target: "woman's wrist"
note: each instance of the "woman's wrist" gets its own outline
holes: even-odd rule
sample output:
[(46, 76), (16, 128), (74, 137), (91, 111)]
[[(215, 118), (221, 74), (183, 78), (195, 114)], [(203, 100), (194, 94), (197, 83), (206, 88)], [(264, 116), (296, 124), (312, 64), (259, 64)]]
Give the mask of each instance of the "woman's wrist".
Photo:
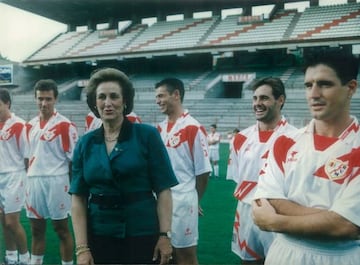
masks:
[(78, 256), (83, 253), (88, 252), (90, 252), (90, 249), (88, 245), (86, 244), (80, 244), (76, 246), (75, 250), (76, 252), (75, 251), (76, 256)]

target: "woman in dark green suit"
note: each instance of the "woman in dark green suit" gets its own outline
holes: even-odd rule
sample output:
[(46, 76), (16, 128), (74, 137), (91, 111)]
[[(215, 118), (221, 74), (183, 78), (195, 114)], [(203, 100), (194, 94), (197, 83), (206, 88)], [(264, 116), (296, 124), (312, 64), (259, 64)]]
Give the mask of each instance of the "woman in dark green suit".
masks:
[(103, 125), (99, 128), (84, 135), (78, 142), (74, 152), (70, 193), (72, 194), (72, 219), (75, 235), (77, 260), (78, 264), (149, 264), (154, 263), (167, 264), (171, 258), (172, 248), (169, 240), (171, 224), (172, 203), (170, 187), (177, 184), (166, 150), (156, 129), (150, 125), (130, 123), (125, 117), (133, 109), (134, 89), (128, 77), (121, 71), (111, 68), (105, 68), (96, 72), (91, 76), (87, 89), (87, 103), (96, 116), (101, 118)]

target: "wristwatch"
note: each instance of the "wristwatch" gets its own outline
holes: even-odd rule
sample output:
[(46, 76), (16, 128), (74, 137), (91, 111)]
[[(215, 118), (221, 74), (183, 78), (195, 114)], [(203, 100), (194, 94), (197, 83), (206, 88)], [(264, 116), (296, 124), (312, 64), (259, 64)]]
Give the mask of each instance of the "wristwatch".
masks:
[(159, 232), (159, 236), (163, 236), (168, 238), (171, 239), (171, 231), (166, 231), (168, 232)]

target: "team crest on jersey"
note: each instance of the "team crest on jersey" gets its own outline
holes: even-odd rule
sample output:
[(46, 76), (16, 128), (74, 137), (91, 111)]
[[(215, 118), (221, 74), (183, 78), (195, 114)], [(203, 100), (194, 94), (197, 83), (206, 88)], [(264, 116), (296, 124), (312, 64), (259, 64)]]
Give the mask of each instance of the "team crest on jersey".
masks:
[(180, 135), (173, 135), (169, 140), (168, 142), (171, 147), (176, 147), (180, 142)]
[(329, 178), (329, 179), (334, 181), (339, 180), (345, 177), (348, 167), (348, 163), (347, 161), (345, 162), (341, 160), (337, 159), (332, 159), (328, 161), (325, 166), (325, 171)]
[(55, 135), (54, 131), (50, 130), (49, 130), (45, 132), (42, 137), (43, 137), (44, 140), (48, 141), (52, 140), (55, 136)]
[(0, 134), (0, 138), (1, 140), (5, 140), (5, 141), (9, 139), (12, 135), (9, 131), (2, 131)]

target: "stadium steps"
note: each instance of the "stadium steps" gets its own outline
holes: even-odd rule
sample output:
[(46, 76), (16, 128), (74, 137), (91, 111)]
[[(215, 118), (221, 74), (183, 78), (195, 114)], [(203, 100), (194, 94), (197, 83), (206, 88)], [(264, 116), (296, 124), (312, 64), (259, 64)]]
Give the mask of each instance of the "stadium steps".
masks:
[(135, 31), (134, 37), (133, 35), (124, 45), (123, 49), (125, 50), (128, 49), (128, 48), (135, 39), (139, 36), (146, 30), (148, 26), (143, 24), (139, 24), (131, 28), (129, 32), (125, 32), (128, 33), (130, 33), (134, 31)]
[(291, 34), (296, 26), (301, 16), (301, 13), (296, 13), (290, 23), (283, 36), (284, 41), (285, 40), (288, 40), (290, 38)]
[(210, 26), (200, 39), (198, 40), (197, 45), (201, 45), (208, 37), (213, 31), (221, 22), (221, 17), (217, 17), (217, 19), (215, 19), (214, 23)]
[(195, 79), (189, 83), (189, 89), (192, 90), (203, 90), (204, 87), (199, 86), (199, 85), (202, 81), (206, 80), (207, 77), (211, 75), (212, 71), (207, 71), (205, 72), (200, 75)]

